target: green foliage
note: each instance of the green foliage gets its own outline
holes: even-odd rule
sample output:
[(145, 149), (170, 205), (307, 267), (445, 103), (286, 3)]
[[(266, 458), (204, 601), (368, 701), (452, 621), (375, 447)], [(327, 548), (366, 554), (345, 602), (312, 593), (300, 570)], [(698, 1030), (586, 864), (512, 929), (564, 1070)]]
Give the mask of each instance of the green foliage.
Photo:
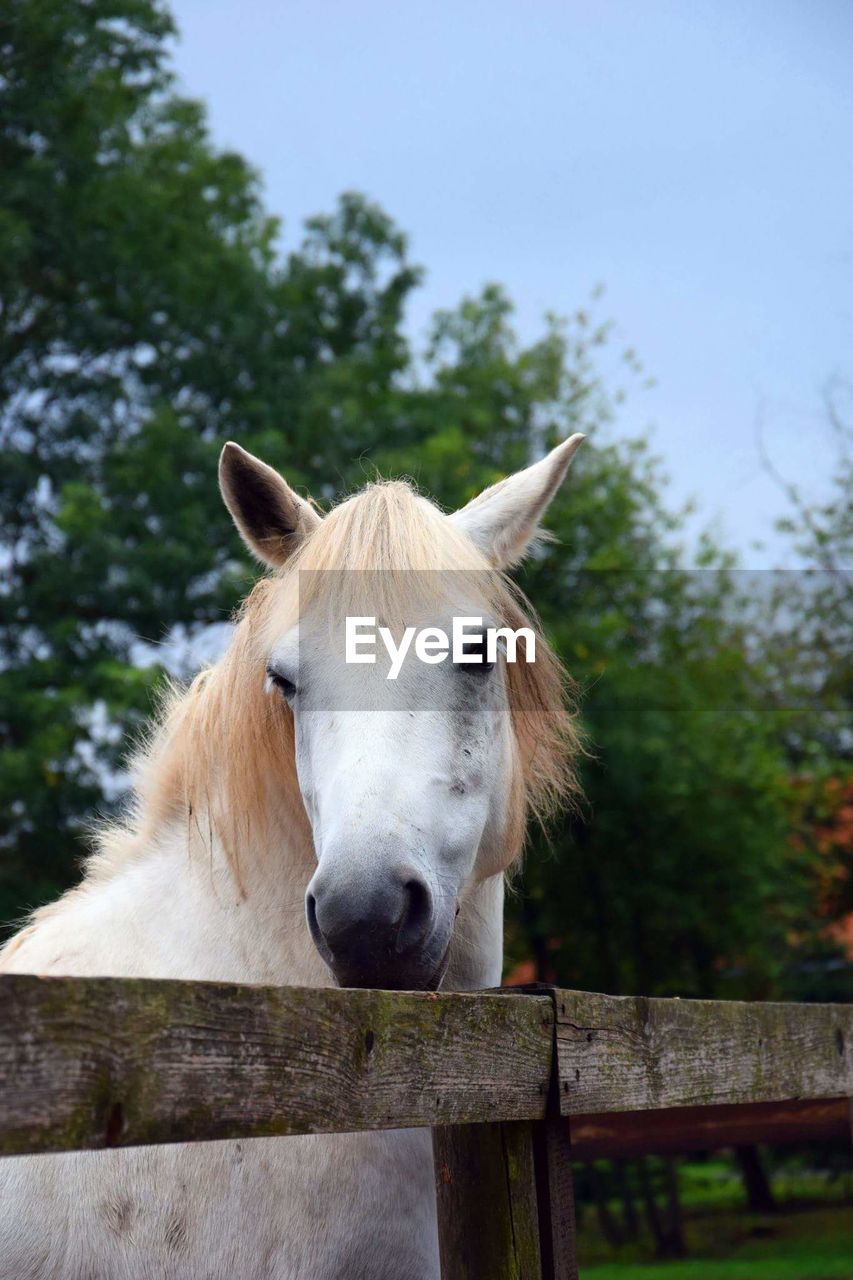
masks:
[(301, 246), (282, 263), (275, 249), (277, 225), (261, 208), (256, 177), (240, 157), (212, 147), (200, 105), (175, 97), (165, 56), (172, 19), (156, 0), (11, 1), (0, 20), (4, 75), (0, 90), (0, 297), (0, 507), (3, 519), (0, 718), (5, 761), (0, 776), (0, 919), (55, 893), (73, 874), (81, 822), (103, 800), (103, 768), (116, 765), (115, 735), (95, 734), (87, 722), (95, 705), (128, 730), (149, 710), (153, 672), (139, 673), (129, 662), (136, 640), (159, 641), (179, 622), (195, 627), (226, 617), (248, 580), (214, 484), (216, 458), (223, 439), (230, 435), (287, 469), (294, 483), (321, 478), (335, 489), (357, 471), (357, 458), (384, 437), (388, 417), (374, 413), (408, 359), (399, 328), (403, 304), (418, 275), (406, 262), (404, 241), (383, 213), (357, 196), (345, 196), (333, 217), (313, 220)]
[[(528, 895), (520, 904), (525, 933), (536, 938), (540, 969), (577, 988), (665, 995), (769, 995), (788, 957), (787, 938), (809, 904), (806, 871), (788, 841), (788, 770), (778, 717), (766, 696), (761, 663), (751, 652), (737, 596), (737, 575), (723, 567), (688, 572), (670, 569), (582, 571), (559, 599), (548, 599), (546, 612), (585, 691), (581, 705), (591, 744), (584, 770), (586, 811), (556, 832), (552, 856), (542, 847), (529, 861), (526, 876)], [(532, 593), (541, 602), (543, 582)]]
[(828, 499), (819, 503), (807, 502), (797, 485), (777, 477), (787, 494), (791, 515), (780, 523), (807, 567), (804, 571), (779, 575), (766, 607), (765, 631), (771, 637), (772, 668), (770, 682), (776, 702), (785, 708), (785, 742), (796, 780), (791, 811), (794, 843), (811, 862), (819, 911), (804, 927), (799, 950), (811, 959), (792, 990), (805, 998), (851, 998), (850, 966), (831, 977), (827, 969), (833, 943), (853, 916), (853, 609), (853, 433), (849, 387), (836, 383), (827, 399), (827, 417), (834, 454), (834, 476)]

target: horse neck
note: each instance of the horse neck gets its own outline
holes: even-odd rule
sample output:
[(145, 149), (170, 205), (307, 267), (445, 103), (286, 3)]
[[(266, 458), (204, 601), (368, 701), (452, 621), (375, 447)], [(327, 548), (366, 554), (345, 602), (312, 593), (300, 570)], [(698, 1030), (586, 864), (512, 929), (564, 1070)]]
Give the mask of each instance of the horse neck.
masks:
[(331, 980), (309, 936), (304, 917), (304, 896), (313, 868), (313, 851), (305, 839), (304, 824), (280, 820), (270, 824), (262, 841), (248, 832), (244, 843), (226, 850), (214, 832), (204, 842), (188, 840), (187, 822), (170, 823), (114, 864), (112, 870), (98, 869), (80, 891), (64, 900), (68, 911), (87, 910), (90, 904), (100, 909), (102, 946), (115, 955), (118, 967), (102, 970), (164, 977), (286, 985), (329, 985)]
[[(247, 845), (229, 858), (215, 839), (209, 857), (187, 856), (185, 833), (174, 828), (145, 861), (127, 867), (125, 885), (112, 883), (122, 896), (112, 915), (120, 948), (123, 933), (121, 901), (147, 917), (147, 946), (142, 969), (120, 967), (121, 971), (150, 972), (164, 976), (283, 985), (328, 986), (335, 984), (312, 942), (305, 920), (304, 897), (315, 863), (301, 823), (272, 825), (263, 849)], [(503, 878), (498, 874), (474, 886), (464, 897), (457, 917), (443, 989), (461, 991), (497, 986), (501, 978), (503, 922)], [(168, 972), (159, 969), (168, 960)]]
[(498, 874), (476, 884), (463, 898), (455, 926), (447, 973), (442, 986), (445, 990), (474, 990), (498, 986), (501, 980), (503, 953), (503, 920), (504, 882), (502, 874)]
[[(304, 985), (334, 985), (330, 975), (315, 949), (305, 922), (304, 896), (315, 867), (313, 848), (301, 823), (281, 825), (275, 848), (266, 850), (265, 855), (248, 863), (243, 878), (242, 891), (246, 894), (241, 910), (260, 946), (258, 956), (276, 957), (283, 969), (280, 981)], [(455, 926), (443, 989), (451, 991), (476, 990), (500, 985), (502, 971), (504, 886), (502, 873), (475, 884), (463, 897)]]
[(333, 985), (332, 978), (311, 940), (305, 917), (305, 894), (316, 864), (312, 840), (302, 814), (289, 818), (283, 814), (270, 824), (263, 848), (249, 845), (238, 853), (238, 860), (228, 859), (235, 890), (234, 925), (250, 941), (249, 964), (256, 970), (250, 980), (279, 982), (283, 984), (315, 986)]

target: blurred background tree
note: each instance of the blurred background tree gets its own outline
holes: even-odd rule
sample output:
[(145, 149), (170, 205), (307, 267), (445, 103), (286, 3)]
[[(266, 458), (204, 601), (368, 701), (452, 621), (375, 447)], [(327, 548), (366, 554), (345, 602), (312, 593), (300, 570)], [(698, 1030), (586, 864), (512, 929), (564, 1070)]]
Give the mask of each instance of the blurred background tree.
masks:
[(377, 445), (388, 425), (378, 408), (409, 359), (400, 331), (403, 304), (418, 275), (406, 262), (404, 240), (383, 213), (357, 197), (344, 197), (333, 217), (313, 220), (299, 249), (282, 262), (274, 251), (278, 225), (261, 210), (257, 178), (240, 157), (211, 146), (201, 106), (175, 96), (165, 55), (172, 22), (160, 0), (101, 0), (65, 4), (12, 1), (0, 17), (3, 78), (0, 82), (0, 424), (3, 581), (0, 626), (0, 728), (4, 749), (0, 788), (0, 917), (8, 920), (68, 883), (79, 855), (81, 823), (104, 801), (120, 738), (147, 712), (158, 670), (131, 661), (138, 641), (158, 642), (178, 624), (194, 629), (226, 617), (249, 580), (213, 482), (221, 440), (233, 435), (275, 463), (286, 463), (294, 483), (322, 479), (328, 490), (345, 483), (362, 451)]
[[(241, 157), (212, 145), (201, 106), (177, 96), (167, 61), (172, 19), (160, 0), (10, 0), (0, 18), (4, 74), (0, 87), (0, 507), (3, 519), (0, 636), (0, 918), (8, 923), (73, 880), (91, 815), (121, 800), (120, 757), (128, 736), (147, 715), (162, 672), (155, 646), (180, 634), (197, 647), (210, 625), (224, 622), (253, 576), (219, 501), (214, 472), (222, 440), (233, 436), (325, 501), (377, 472), (408, 475), (450, 508), (576, 429), (592, 436), (551, 516), (557, 540), (535, 557), (520, 577), (580, 686), (589, 753), (584, 762), (585, 809), (534, 838), (510, 908), (509, 966), (580, 987), (663, 994), (760, 996), (788, 990), (804, 954), (816, 959), (807, 994), (820, 995), (844, 940), (826, 927), (848, 909), (849, 862), (821, 852), (820, 822), (830, 822), (849, 779), (849, 665), (842, 583), (826, 574), (825, 557), (850, 551), (847, 496), (792, 528), (804, 557), (824, 570), (826, 590), (800, 592), (800, 578), (786, 577), (783, 597), (760, 589), (708, 538), (687, 571), (682, 514), (668, 511), (660, 466), (641, 442), (618, 440), (613, 425), (624, 395), (643, 381), (639, 363), (585, 307), (566, 320), (547, 318), (540, 341), (524, 347), (515, 334), (511, 301), (496, 284), (435, 317), (425, 350), (413, 350), (405, 331), (406, 303), (421, 278), (402, 235), (383, 211), (355, 193), (307, 224), (300, 244), (284, 253), (279, 224), (264, 212), (257, 177)], [(814, 648), (831, 633), (836, 657), (814, 678)]]
[(835, 379), (826, 394), (826, 414), (834, 457), (834, 480), (829, 497), (822, 503), (809, 502), (795, 483), (777, 473), (765, 452), (765, 464), (786, 492), (791, 514), (781, 524), (808, 567), (791, 591), (784, 577), (770, 589), (764, 633), (772, 663), (770, 686), (774, 705), (784, 709), (784, 738), (793, 786), (790, 841), (809, 865), (816, 910), (801, 922), (796, 941), (801, 960), (789, 989), (798, 998), (851, 999), (850, 967), (838, 956), (853, 956), (853, 574), (853, 402), (849, 385)]

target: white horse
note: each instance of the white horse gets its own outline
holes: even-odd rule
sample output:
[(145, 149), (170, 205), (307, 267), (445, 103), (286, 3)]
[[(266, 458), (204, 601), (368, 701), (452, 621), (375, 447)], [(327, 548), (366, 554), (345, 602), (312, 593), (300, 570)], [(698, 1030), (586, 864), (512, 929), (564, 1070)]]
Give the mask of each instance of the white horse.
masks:
[[(373, 484), (322, 517), (274, 471), (234, 444), (225, 445), (220, 466), (221, 491), (246, 544), (274, 573), (261, 579), (243, 606), (229, 651), (171, 703), (138, 760), (135, 800), (124, 822), (103, 828), (81, 884), (35, 916), (0, 954), (1, 972), (125, 976), (321, 986), (334, 984), (467, 990), (498, 985), (501, 976), (503, 876), (520, 854), (527, 815), (570, 791), (575, 739), (559, 666), (538, 634), (534, 662), (411, 665), (405, 680), (388, 682), (380, 664), (358, 667), (357, 697), (333, 687), (343, 670), (324, 650), (323, 630), (298, 643), (299, 582), (316, 605), (359, 606), (353, 586), (367, 581), (396, 620), (431, 609), (445, 621), (453, 571), (466, 570), (467, 610), (502, 625), (533, 625), (500, 570), (522, 557), (582, 438), (575, 435), (534, 465), (495, 485), (450, 517), (401, 482)], [(229, 1141), (0, 1160), (0, 1278), (4, 1280), (436, 1280), (439, 1274), (430, 1133), (409, 1131)]]

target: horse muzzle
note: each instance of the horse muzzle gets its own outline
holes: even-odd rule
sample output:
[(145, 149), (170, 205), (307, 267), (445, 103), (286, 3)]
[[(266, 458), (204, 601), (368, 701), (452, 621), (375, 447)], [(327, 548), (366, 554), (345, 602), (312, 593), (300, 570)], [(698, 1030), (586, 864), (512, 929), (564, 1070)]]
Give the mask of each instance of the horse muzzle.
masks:
[(320, 865), (306, 893), (306, 917), (313, 941), (340, 986), (404, 990), (435, 989), (443, 976), (454, 912), (446, 913), (436, 906), (435, 896), (423, 875), (406, 863), (373, 873), (345, 874), (340, 867)]

